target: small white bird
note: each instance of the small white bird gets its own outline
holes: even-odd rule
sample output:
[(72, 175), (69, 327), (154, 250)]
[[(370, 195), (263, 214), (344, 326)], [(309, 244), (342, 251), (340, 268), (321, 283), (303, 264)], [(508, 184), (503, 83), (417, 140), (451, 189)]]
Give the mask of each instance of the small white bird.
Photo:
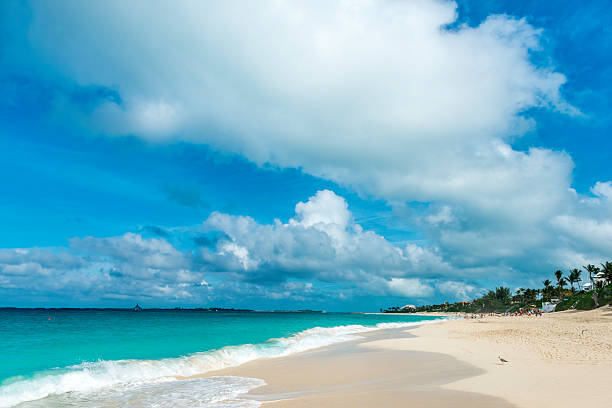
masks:
[(498, 358), (503, 365), (503, 363), (507, 363), (509, 362), (500, 356), (498, 356)]

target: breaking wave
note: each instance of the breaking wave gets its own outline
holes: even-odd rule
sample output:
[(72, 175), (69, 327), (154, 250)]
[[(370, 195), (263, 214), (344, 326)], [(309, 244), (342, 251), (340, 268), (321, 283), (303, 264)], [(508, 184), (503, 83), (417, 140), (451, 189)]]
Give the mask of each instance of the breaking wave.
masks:
[[(219, 378), (231, 378), (236, 379), (240, 377), (211, 377), (206, 379), (186, 380), (191, 377), (212, 371), (240, 365), (261, 358), (276, 358), (359, 338), (358, 334), (381, 329), (403, 328), (441, 321), (439, 320), (427, 320), (426, 321), (395, 323), (380, 323), (375, 326), (351, 325), (324, 328), (316, 327), (302, 331), (290, 337), (274, 338), (262, 343), (223, 347), (219, 349), (196, 353), (180, 357), (155, 360), (103, 360), (43, 371), (26, 378), (22, 377), (13, 377), (6, 380), (0, 385), (0, 407), (10, 407), (29, 401), (33, 401), (52, 396), (43, 406), (48, 406), (55, 398), (61, 400), (63, 394), (70, 393), (81, 398), (80, 406), (85, 406), (83, 395), (98, 398), (105, 393), (128, 395), (156, 384), (158, 389), (168, 388), (167, 382), (181, 382), (174, 385), (181, 387), (172, 387), (173, 391), (187, 389), (199, 392), (206, 388), (213, 395), (220, 395), (233, 397), (257, 386), (263, 385), (263, 381), (255, 379), (227, 380), (219, 380)], [(189, 381), (208, 381), (205, 387), (201, 384), (194, 388), (194, 383)], [(214, 399), (206, 400), (208, 394), (197, 398), (210, 404)], [(245, 402), (242, 406), (258, 406), (253, 402)], [(68, 402), (64, 401), (59, 406), (69, 406)], [(187, 406), (200, 406), (191, 401)], [(239, 406), (228, 403), (224, 406)], [(232, 394), (229, 389), (237, 391)]]

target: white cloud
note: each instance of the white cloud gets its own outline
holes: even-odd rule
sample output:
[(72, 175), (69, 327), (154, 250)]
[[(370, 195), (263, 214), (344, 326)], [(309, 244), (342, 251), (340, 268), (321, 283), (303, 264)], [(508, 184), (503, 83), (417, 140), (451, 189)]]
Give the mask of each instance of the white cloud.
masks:
[[(432, 296), (433, 289), (420, 281), (416, 276), (429, 278), (434, 274), (439, 276), (451, 273), (453, 269), (441, 259), (434, 248), (427, 248), (411, 243), (398, 247), (372, 231), (366, 231), (355, 223), (345, 200), (329, 190), (318, 191), (309, 201), (296, 204), (296, 216), (284, 224), (280, 222), (270, 225), (262, 225), (250, 218), (217, 213), (213, 213), (204, 224), (205, 231), (222, 231), (226, 238), (218, 240), (216, 248), (200, 248), (200, 262), (217, 272), (228, 273), (241, 280), (251, 282), (282, 282), (289, 279), (305, 279), (349, 285), (378, 295), (391, 294), (402, 296)], [(247, 253), (250, 266), (245, 268)], [(227, 248), (241, 248), (231, 252)]]
[(172, 246), (167, 240), (159, 238), (144, 239), (140, 234), (127, 233), (119, 237), (101, 238), (88, 237), (82, 238), (74, 238), (69, 241), (71, 246), (80, 251), (93, 253), (98, 256), (105, 257), (125, 263), (126, 267), (124, 272), (137, 274), (145, 278), (151, 273), (168, 270), (176, 270), (186, 266), (187, 261), (182, 253)]
[[(438, 203), (442, 211), (428, 220), (448, 230), (438, 246), (450, 253), (458, 251), (451, 243), (466, 233), (488, 241), (493, 253), (502, 253), (508, 236), (523, 235), (512, 242), (511, 253), (520, 254), (529, 250), (531, 236), (550, 235), (546, 225), (549, 218), (571, 211), (577, 198), (570, 186), (573, 163), (567, 154), (544, 149), (514, 151), (508, 143), (536, 125), (523, 112), (540, 107), (571, 114), (578, 113), (562, 99), (561, 88), (566, 79), (551, 66), (536, 66), (530, 58), (540, 47), (541, 31), (523, 20), (507, 16), (490, 16), (477, 26), (460, 25), (452, 29), (444, 28), (458, 19), (456, 3), (438, 0), (399, 1), (381, 0), (291, 2), (274, 0), (247, 3), (231, 0), (213, 3), (183, 2), (173, 5), (171, 14), (165, 5), (136, 0), (131, 2), (111, 1), (76, 7), (73, 2), (34, 2), (30, 39), (35, 51), (43, 55), (45, 64), (54, 64), (61, 72), (86, 86), (93, 83), (117, 88), (121, 94), (122, 106), (105, 103), (90, 117), (81, 117), (99, 132), (136, 135), (153, 140), (186, 140), (241, 154), (259, 164), (267, 162), (283, 167), (298, 167), (311, 174), (328, 179), (395, 203), (418, 201)], [(306, 224), (336, 222), (339, 232), (347, 222), (346, 211), (338, 207), (329, 220), (319, 220), (317, 213), (300, 207), (295, 220)], [(604, 193), (605, 183), (594, 187), (594, 194)], [(445, 224), (460, 214), (460, 223)], [(474, 250), (468, 257), (478, 263)]]
[(436, 288), (442, 293), (446, 295), (451, 295), (455, 299), (461, 301), (465, 301), (473, 298), (477, 296), (482, 294), (483, 290), (476, 287), (472, 285), (467, 284), (463, 282), (453, 281), (444, 281), (436, 284)]
[(188, 255), (178, 250), (164, 239), (145, 239), (140, 234), (127, 233), (121, 236), (106, 238), (85, 237), (70, 239), (70, 247), (48, 249), (44, 248), (8, 249), (0, 249), (0, 290), (24, 291), (31, 297), (51, 295), (57, 302), (84, 301), (89, 304), (96, 299), (142, 299), (163, 298), (163, 300), (184, 298), (192, 292), (198, 293), (197, 287), (203, 286), (203, 272), (190, 269), (191, 263)]
[(219, 255), (223, 256), (228, 255), (234, 256), (240, 263), (245, 271), (247, 271), (252, 263), (249, 257), (248, 249), (237, 244), (232, 242), (224, 242), (220, 247), (219, 251)]
[(306, 202), (300, 202), (295, 207), (296, 216), (288, 222), (293, 226), (300, 226), (306, 228), (313, 228), (326, 233), (332, 240), (332, 244), (336, 249), (345, 244), (347, 231), (347, 228), (352, 221), (352, 216), (348, 209), (348, 205), (345, 200), (339, 197), (331, 191), (327, 190), (322, 190), (312, 197)]
[(18, 265), (31, 262), (37, 263), (43, 268), (47, 269), (62, 268), (78, 268), (84, 264), (82, 259), (76, 256), (66, 253), (58, 251), (55, 252), (47, 249), (31, 248), (17, 248), (13, 249), (0, 249), (0, 265)]
[[(396, 204), (417, 201), (431, 203), (436, 212), (419, 218), (429, 246), (397, 248), (372, 231), (361, 231), (351, 218), (345, 203), (324, 192), (296, 208), (296, 217), (283, 225), (260, 225), (250, 218), (214, 213), (205, 225), (226, 232), (232, 240), (226, 249), (201, 253), (201, 259), (216, 270), (248, 271), (253, 279), (276, 279), (273, 273), (357, 281), (373, 271), (388, 279), (428, 268), (442, 274), (502, 273), (508, 270), (534, 271), (552, 267), (561, 248), (575, 252), (575, 259), (600, 259), (609, 254), (612, 184), (600, 181), (591, 189), (595, 197), (580, 197), (571, 187), (573, 161), (567, 153), (541, 148), (515, 151), (509, 143), (537, 126), (527, 111), (537, 107), (568, 114), (579, 114), (561, 95), (565, 77), (552, 66), (535, 65), (531, 57), (540, 50), (541, 31), (524, 20), (508, 16), (490, 16), (477, 26), (461, 25), (446, 29), (458, 19), (456, 3), (441, 0), (265, 1), (182, 2), (171, 5), (140, 0), (80, 3), (59, 1), (34, 3), (29, 42), (44, 64), (83, 85), (95, 84), (118, 89), (122, 104), (104, 103), (91, 114), (60, 102), (55, 113), (101, 133), (132, 134), (154, 141), (188, 141), (243, 155), (255, 163), (293, 167)], [(144, 256), (142, 263), (152, 269), (177, 266), (180, 257), (161, 251)]]
[(149, 137), (162, 136), (175, 131), (180, 124), (181, 120), (180, 115), (180, 108), (175, 105), (171, 105), (162, 101), (148, 101), (144, 103), (136, 105), (132, 111), (134, 131), (137, 133), (145, 134)]
[(388, 283), (389, 288), (392, 294), (399, 296), (410, 297), (428, 297), (433, 295), (433, 288), (423, 283), (418, 279), (414, 279), (392, 278)]
[(341, 199), (333, 192), (329, 190), (322, 190), (312, 197), (306, 202), (300, 202), (295, 206), (296, 217), (289, 222), (295, 225), (299, 224), (305, 227), (316, 227), (321, 226), (321, 229), (325, 229), (330, 225), (334, 225), (341, 229), (346, 229), (351, 219), (351, 215), (348, 210), (348, 206), (345, 200)]
[(135, 233), (126, 233), (120, 236), (104, 238), (88, 237), (70, 239), (70, 247), (52, 249), (0, 249), (0, 289), (27, 290), (30, 296), (63, 292), (72, 300), (95, 297), (106, 299), (161, 299), (196, 303), (204, 299), (238, 299), (251, 296), (280, 300), (289, 298), (295, 301), (320, 301), (330, 296), (330, 292), (340, 291), (342, 299), (363, 295), (378, 296), (430, 297), (435, 291), (429, 283), (435, 275), (439, 277), (452, 272), (452, 268), (441, 259), (434, 248), (426, 248), (412, 242), (398, 247), (383, 237), (356, 224), (345, 199), (328, 190), (323, 190), (295, 206), (296, 215), (285, 223), (261, 224), (248, 217), (214, 213), (204, 222), (201, 233), (213, 233), (220, 237), (213, 248), (203, 247), (194, 253), (189, 248), (181, 250), (164, 238), (147, 238)]
[[(402, 2), (382, 0), (289, 2), (272, 0), (248, 4), (237, 1), (210, 3), (184, 2), (174, 5), (172, 13), (143, 1), (90, 4), (86, 7), (73, 7), (73, 3), (35, 3), (32, 40), (60, 69), (83, 84), (95, 83), (120, 88), (123, 104), (115, 108), (113, 116), (97, 120), (96, 125), (118, 134), (134, 133), (146, 138), (184, 139), (243, 154), (255, 162), (303, 168), (306, 172), (359, 188), (392, 200), (477, 200), (480, 207), (504, 202), (533, 183), (540, 187), (552, 176), (556, 187), (567, 175), (568, 160), (561, 154), (536, 150), (526, 154), (512, 151), (505, 141), (532, 125), (520, 114), (531, 107), (549, 107), (564, 111), (570, 109), (559, 94), (565, 78), (550, 67), (539, 68), (530, 62), (530, 52), (538, 49), (540, 32), (523, 20), (494, 15), (476, 27), (461, 26), (451, 31), (443, 28), (457, 19), (455, 3), (431, 0)], [(532, 188), (520, 196), (527, 199), (536, 190)], [(99, 65), (100, 60), (117, 62)]]
[(596, 196), (607, 199), (608, 200), (612, 199), (612, 182), (608, 181), (609, 182), (597, 182), (591, 189), (591, 190)]
[(50, 270), (43, 268), (40, 264), (32, 262), (26, 262), (21, 264), (13, 265), (4, 265), (1, 270), (2, 274), (7, 275), (26, 275), (30, 277), (38, 275), (50, 275)]
[[(460, 300), (476, 297), (483, 289), (465, 281), (485, 280), (493, 277), (519, 281), (527, 277), (510, 265), (474, 267), (470, 256), (494, 238), (506, 240), (499, 245), (507, 252), (479, 254), (480, 260), (488, 257), (510, 259), (518, 255), (512, 252), (513, 240), (523, 237), (489, 237), (456, 232), (457, 242), (449, 244), (448, 237), (441, 240), (449, 247), (462, 247), (461, 255), (450, 255), (451, 262), (442, 256), (439, 248), (415, 243), (394, 244), (375, 232), (363, 229), (354, 219), (345, 199), (326, 189), (296, 205), (296, 215), (285, 223), (261, 224), (249, 217), (212, 213), (197, 234), (212, 234), (218, 237), (214, 246), (180, 249), (164, 238), (145, 238), (135, 232), (108, 238), (85, 237), (72, 239), (68, 248), (47, 248), (0, 249), (0, 290), (27, 291), (30, 296), (63, 293), (71, 299), (155, 299), (193, 303), (214, 299), (237, 301), (249, 297), (301, 301), (344, 300), (362, 296), (394, 296), (430, 299), (437, 294)], [(551, 223), (563, 238), (543, 252), (537, 237), (532, 243), (538, 252), (573, 267), (602, 261), (597, 252), (612, 249), (612, 228), (606, 220), (592, 222), (570, 217), (557, 217)], [(583, 204), (589, 206), (598, 205), (594, 198)]]
[(552, 223), (559, 233), (559, 236), (563, 237), (566, 244), (571, 243), (570, 247), (576, 249), (586, 251), (590, 250), (595, 252), (612, 254), (612, 222), (608, 219), (599, 220), (591, 218), (564, 215), (553, 218)]
[(427, 222), (436, 226), (440, 224), (447, 224), (455, 220), (455, 217), (453, 216), (451, 208), (445, 204), (437, 213), (428, 215), (426, 218)]

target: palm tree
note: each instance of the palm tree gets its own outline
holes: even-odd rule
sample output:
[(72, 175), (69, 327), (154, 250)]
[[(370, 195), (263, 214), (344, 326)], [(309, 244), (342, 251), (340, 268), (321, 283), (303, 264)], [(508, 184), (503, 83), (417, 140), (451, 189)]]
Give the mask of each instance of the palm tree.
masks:
[(501, 286), (502, 287), (496, 287), (494, 295), (494, 298), (500, 301), (504, 304), (508, 304), (510, 303), (511, 293), (510, 288)]
[(576, 293), (575, 292), (574, 287), (574, 274), (572, 270), (570, 270), (567, 278), (570, 283), (571, 287), (572, 294)]
[(564, 280), (563, 276), (563, 272), (560, 270), (558, 270), (554, 273), (558, 283), (559, 293), (559, 297), (561, 297), (562, 283), (560, 283)]
[(525, 289), (521, 287), (522, 288), (517, 289), (516, 294), (516, 299), (520, 302), (524, 302)]
[(560, 299), (563, 298), (563, 289), (566, 284), (567, 284), (567, 279), (566, 277), (562, 277), (558, 283), (559, 287), (559, 297)]
[(580, 284), (582, 280), (581, 277), (581, 270), (576, 268), (574, 268), (575, 275), (576, 279), (576, 283), (578, 284), (578, 288), (580, 289)]
[(536, 289), (526, 289), (524, 293), (525, 300), (528, 301), (534, 302), (537, 298), (539, 293), (540, 293), (540, 290)]
[(583, 270), (584, 268), (589, 274), (589, 278), (591, 282), (592, 288), (593, 289), (595, 289), (595, 283), (594, 285), (593, 275), (599, 272), (599, 268), (594, 265), (590, 264), (586, 265), (588, 266), (583, 266)]
[(602, 268), (603, 273), (604, 271), (605, 277), (608, 283), (612, 283), (612, 262), (606, 261), (605, 264), (601, 264)]
[(580, 281), (580, 276), (581, 272), (579, 269), (575, 268), (571, 270), (570, 269), (569, 277), (569, 281), (571, 285), (572, 290), (572, 294), (574, 294), (575, 293), (574, 284)]
[(542, 282), (544, 286), (544, 288), (542, 291), (542, 296), (543, 298), (548, 295), (549, 298), (550, 296), (550, 290), (552, 281), (548, 279), (547, 279)]

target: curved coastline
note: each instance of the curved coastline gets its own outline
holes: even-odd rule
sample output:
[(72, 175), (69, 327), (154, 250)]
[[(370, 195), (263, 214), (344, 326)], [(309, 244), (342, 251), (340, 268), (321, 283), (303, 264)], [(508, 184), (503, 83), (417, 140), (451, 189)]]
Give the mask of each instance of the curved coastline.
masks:
[[(393, 330), (366, 334), (363, 339), (273, 361), (255, 361), (233, 369), (224, 370), (214, 374), (255, 376), (264, 380), (266, 385), (252, 390), (243, 397), (263, 402), (264, 407), (277, 408), (308, 407), (395, 407), (405, 406), (408, 401), (421, 407), (529, 407), (540, 406), (573, 407), (588, 404), (605, 407), (610, 399), (608, 379), (612, 376), (612, 308), (606, 307), (592, 311), (551, 313), (542, 317), (487, 317), (479, 319), (456, 319), (433, 325), (424, 325), (408, 330)], [(499, 355), (509, 362), (500, 362)]]
[[(55, 397), (68, 393), (77, 393), (85, 395), (105, 392), (110, 388), (122, 388), (126, 391), (149, 384), (186, 380), (217, 370), (238, 366), (256, 360), (282, 357), (335, 344), (358, 339), (362, 334), (383, 329), (392, 329), (412, 327), (425, 322), (439, 321), (439, 319), (407, 322), (383, 322), (372, 326), (352, 325), (329, 327), (314, 327), (295, 334), (289, 337), (273, 338), (263, 343), (224, 347), (219, 349), (196, 353), (187, 356), (154, 360), (123, 360), (88, 362), (60, 369), (50, 370), (35, 375), (30, 378), (17, 378), (0, 385), (0, 407), (10, 407), (31, 401), (38, 401), (50, 396)], [(247, 391), (248, 389), (240, 388), (241, 392)]]

